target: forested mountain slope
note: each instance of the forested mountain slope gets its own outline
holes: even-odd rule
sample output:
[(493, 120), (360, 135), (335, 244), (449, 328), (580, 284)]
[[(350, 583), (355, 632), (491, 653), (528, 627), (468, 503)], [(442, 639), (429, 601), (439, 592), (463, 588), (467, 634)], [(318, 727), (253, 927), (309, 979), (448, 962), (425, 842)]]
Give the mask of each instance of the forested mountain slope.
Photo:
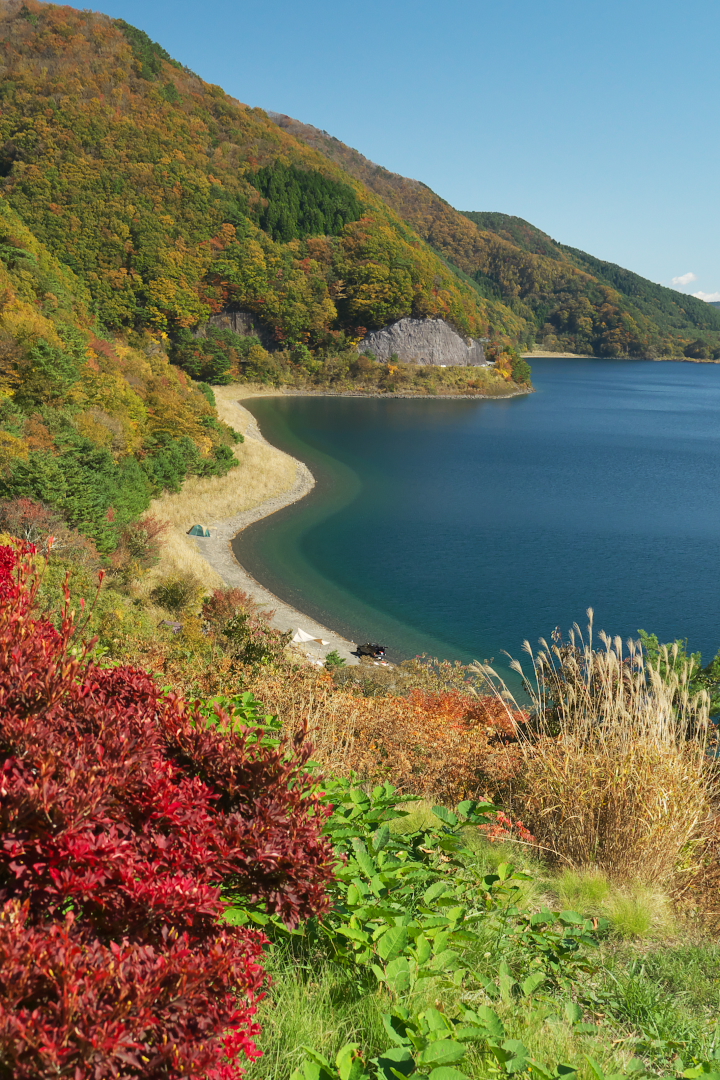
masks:
[(236, 464), (231, 448), (236, 434), (219, 421), (209, 401), (184, 373), (170, 365), (164, 350), (149, 336), (136, 336), (135, 346), (103, 336), (91, 311), (92, 301), (87, 289), (72, 271), (62, 266), (30, 232), (4, 200), (0, 200), (0, 497), (37, 499), (61, 514), (65, 521), (94, 540), (100, 552), (113, 552), (126, 527), (147, 509), (153, 496), (165, 490), (178, 490), (186, 475), (219, 475)]
[[(462, 281), (373, 191), (274, 124), (263, 111), (247, 108), (186, 70), (141, 31), (104, 15), (22, 0), (0, 0), (0, 500), (26, 499), (91, 539), (104, 556), (134, 543), (128, 531), (160, 491), (178, 490), (185, 477), (220, 475), (237, 464), (232, 445), (240, 437), (218, 420), (210, 390), (194, 380), (206, 377), (222, 382), (239, 376), (311, 379), (325, 364), (345, 377), (358, 357), (355, 346), (367, 330), (405, 316), (440, 316), (466, 335), (494, 337), (508, 363), (485, 376), (501, 394), (513, 376), (513, 357), (501, 347), (519, 336), (523, 323), (505, 304), (483, 298), (472, 284)], [(246, 312), (262, 330), (263, 347), (257, 338), (207, 326), (208, 318), (228, 308)], [(469, 371), (459, 390), (478, 393)]]
[[(366, 332), (407, 316), (441, 316), (464, 334), (527, 345), (531, 342), (605, 355), (711, 355), (720, 349), (720, 316), (711, 307), (558, 244), (520, 219), (497, 214), (460, 214), (421, 183), (389, 173), (315, 128), (248, 108), (185, 69), (141, 31), (100, 14), (18, 0), (0, 2), (1, 49), (0, 176), (2, 195), (43, 244), (86, 284), (94, 317), (107, 329), (167, 333), (173, 358), (196, 376), (223, 364), (200, 356), (193, 330), (226, 307), (243, 308), (262, 321), (269, 339), (297, 363), (353, 346)], [(214, 342), (215, 351), (227, 352), (233, 342)]]
[(180, 66), (144, 34), (119, 20), (70, 8), (6, 0), (0, 5), (2, 92), (0, 123), (0, 170), (3, 196), (47, 247), (86, 283), (95, 313), (108, 329), (145, 328), (168, 333), (173, 340), (228, 305), (241, 306), (263, 319), (280, 345), (315, 349), (341, 346), (365, 332), (407, 315), (443, 317), (467, 335), (517, 338), (524, 324), (506, 305), (480, 295), (473, 285), (460, 280), (405, 222), (362, 182), (276, 125), (261, 110), (248, 108)]
[(696, 298), (652, 282), (615, 264), (598, 259), (578, 249), (557, 243), (546, 234), (521, 218), (490, 212), (465, 212), (465, 216), (474, 222), (480, 229), (495, 233), (526, 251), (555, 259), (559, 262), (569, 261), (601, 282), (616, 290), (640, 312), (652, 320), (661, 331), (685, 340), (688, 335), (701, 335), (701, 340), (691, 341), (684, 349), (686, 356), (710, 356), (709, 343), (720, 329), (720, 319), (713, 305)]
[(273, 115), (279, 126), (329, 157), (376, 192), (449, 263), (473, 281), (486, 298), (505, 302), (524, 323), (518, 338), (520, 343), (540, 342), (548, 346), (608, 356), (720, 356), (720, 318), (709, 304), (653, 283), (619, 267), (560, 244), (522, 219), (499, 213), (460, 213), (420, 182), (389, 172), (324, 132), (285, 116)]

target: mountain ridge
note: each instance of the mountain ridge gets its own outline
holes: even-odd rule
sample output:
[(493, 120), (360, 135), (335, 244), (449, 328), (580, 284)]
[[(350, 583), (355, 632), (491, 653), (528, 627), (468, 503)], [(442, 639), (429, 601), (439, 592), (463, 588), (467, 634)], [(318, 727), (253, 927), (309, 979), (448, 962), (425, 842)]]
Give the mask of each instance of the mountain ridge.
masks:
[[(429, 372), (359, 359), (356, 346), (367, 330), (406, 317), (441, 318), (465, 336), (492, 334), (508, 343), (521, 324), (507, 307), (478, 297), (374, 192), (272, 123), (263, 111), (247, 107), (177, 62), (141, 30), (106, 15), (27, 0), (1, 0), (0, 5), (0, 499), (34, 515), (48, 510), (92, 540), (101, 558), (131, 567), (141, 540), (138, 521), (161, 492), (178, 491), (189, 476), (218, 477), (238, 465), (240, 436), (218, 418), (209, 382), (227, 383), (241, 377), (267, 383), (359, 385), (374, 392), (505, 394), (528, 376), (527, 364), (501, 347), (493, 369)], [(214, 314), (241, 308), (247, 332), (209, 324)]]
[[(412, 228), (366, 186), (281, 129), (262, 110), (249, 108), (176, 63), (141, 31), (103, 15), (15, 0), (0, 4), (2, 27), (3, 98), (0, 119), (0, 169), (3, 195), (57, 257), (74, 269), (89, 287), (100, 317), (111, 329), (146, 327), (171, 334), (196, 325), (230, 304), (240, 304), (265, 320), (280, 345), (326, 347), (341, 333), (351, 338), (405, 316), (440, 316), (466, 335), (516, 337), (522, 326), (506, 306), (485, 299), (446, 268)], [(291, 211), (300, 184), (303, 204), (318, 197), (320, 179), (336, 201), (351, 187), (358, 204), (338, 227), (308, 235)]]
[[(276, 381), (298, 369), (311, 377), (339, 357), (347, 371), (364, 336), (405, 319), (443, 319), (465, 339), (489, 339), (507, 379), (520, 370), (513, 346), (533, 346), (606, 356), (720, 355), (720, 312), (556, 241), (521, 219), (497, 213), (457, 211), (425, 184), (388, 171), (324, 132), (283, 115), (248, 107), (184, 67), (141, 30), (101, 14), (21, 0), (1, 0), (0, 194), (45, 247), (82, 282), (98, 325), (111, 333), (164, 335), (171, 358), (193, 377), (221, 381), (253, 372)], [(258, 329), (256, 338), (209, 325), (225, 311), (243, 311)]]
[(473, 280), (485, 297), (506, 303), (526, 324), (516, 340), (521, 346), (537, 342), (562, 350), (599, 355), (676, 356), (720, 353), (720, 319), (703, 301), (655, 284), (629, 271), (559, 243), (523, 219), (502, 213), (457, 211), (422, 182), (408, 178), (379, 166), (326, 132), (282, 114), (272, 114), (278, 125), (334, 160), (382, 196), (451, 266)]

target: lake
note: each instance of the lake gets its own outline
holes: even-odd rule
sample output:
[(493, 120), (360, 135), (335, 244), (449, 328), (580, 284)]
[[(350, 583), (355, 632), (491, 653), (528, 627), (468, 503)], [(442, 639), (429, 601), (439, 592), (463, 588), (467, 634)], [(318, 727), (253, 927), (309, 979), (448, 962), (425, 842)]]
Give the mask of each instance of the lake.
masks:
[(709, 661), (720, 645), (720, 366), (642, 361), (541, 359), (532, 363), (536, 394), (504, 400), (382, 399), (291, 397), (246, 401), (268, 440), (307, 462), (319, 482), (310, 497), (247, 529), (233, 544), (239, 560), (274, 593), (356, 641), (381, 640), (394, 660), (424, 652), (450, 659), (501, 659), (503, 650), (521, 658), (522, 643), (586, 621), (586, 608), (595, 608), (595, 627), (627, 638), (643, 628), (668, 641), (680, 636)]

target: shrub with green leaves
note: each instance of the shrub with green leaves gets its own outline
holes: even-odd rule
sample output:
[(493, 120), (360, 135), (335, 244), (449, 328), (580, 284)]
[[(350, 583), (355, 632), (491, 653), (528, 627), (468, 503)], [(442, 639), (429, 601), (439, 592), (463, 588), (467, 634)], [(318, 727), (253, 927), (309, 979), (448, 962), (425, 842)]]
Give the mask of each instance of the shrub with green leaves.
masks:
[(200, 602), (202, 588), (198, 580), (190, 573), (177, 572), (160, 582), (152, 591), (151, 596), (158, 604), (170, 612), (176, 614), (196, 608)]
[[(384, 1052), (367, 1062), (355, 1043), (341, 1048), (334, 1064), (310, 1047), (305, 1065), (294, 1074), (294, 1080), (390, 1080), (399, 1076), (429, 1077), (433, 1080), (463, 1080), (467, 1075), (456, 1068), (471, 1047), (487, 1061), (490, 1072), (502, 1075), (534, 1069), (542, 1078), (558, 1077), (575, 1072), (569, 1064), (550, 1069), (533, 1062), (524, 1044), (507, 1036), (501, 1017), (488, 1005), (470, 1008), (468, 1002), (478, 996), (485, 1001), (504, 1001), (567, 990), (578, 975), (595, 970), (588, 953), (597, 943), (592, 923), (574, 912), (524, 911), (518, 902), (526, 876), (504, 863), (494, 873), (478, 876), (469, 839), (479, 826), (490, 822), (496, 809), (491, 804), (466, 801), (453, 812), (443, 807), (433, 807), (434, 824), (402, 831), (402, 820), (409, 812), (398, 806), (398, 792), (389, 782), (368, 792), (344, 782), (328, 783), (325, 798), (334, 808), (326, 827), (338, 856), (332, 908), (322, 921), (314, 920), (293, 932), (292, 939), (297, 955), (323, 955), (335, 965), (345, 967), (360, 987), (380, 986), (392, 1007), (383, 1020), (390, 1044)], [(415, 1005), (426, 985), (462, 1001), (453, 1013)], [(491, 957), (495, 971), (484, 970), (478, 956)], [(278, 923), (269, 933), (282, 932)]]
[(339, 669), (345, 666), (346, 662), (342, 657), (337, 650), (332, 650), (325, 656), (325, 667), (331, 671)]
[[(362, 987), (377, 983), (387, 1004), (383, 1018), (385, 1048), (368, 1052), (356, 1041), (344, 1043), (332, 1058), (306, 1045), (304, 1063), (292, 1073), (292, 1080), (467, 1080), (490, 1077), (541, 1080), (571, 1080), (580, 1071), (599, 1080), (622, 1080), (588, 1054), (583, 1062), (545, 1062), (512, 1032), (512, 1008), (521, 1005), (565, 1026), (577, 1038), (597, 1035), (599, 1028), (585, 1019), (600, 1008), (607, 1018), (611, 998), (592, 994), (601, 968), (590, 954), (607, 928), (607, 920), (589, 920), (571, 911), (527, 911), (518, 901), (524, 876), (505, 864), (483, 878), (473, 875), (474, 853), (468, 842), (475, 829), (494, 812), (489, 804), (462, 803), (455, 813), (441, 807), (432, 808), (437, 824), (402, 832), (402, 820), (409, 813), (397, 806), (398, 793), (389, 783), (368, 793), (347, 783), (331, 783), (324, 797), (335, 807), (326, 827), (339, 858), (333, 908), (321, 922), (313, 921), (291, 935), (299, 968), (321, 949), (334, 966), (344, 966)], [(691, 1080), (720, 1075), (720, 1059), (689, 1056), (677, 1061), (673, 1075)], [(633, 1058), (622, 1075), (637, 1078), (658, 1075), (641, 1058)], [(653, 1042), (635, 1038), (629, 1044), (654, 1053)], [(277, 940), (273, 920), (264, 915), (261, 922)]]
[(267, 615), (251, 597), (239, 589), (218, 589), (203, 601), (202, 616), (207, 630), (211, 631), (222, 643), (223, 650), (242, 662), (255, 667), (278, 663), (283, 660), (291, 634), (277, 630), (270, 625)]

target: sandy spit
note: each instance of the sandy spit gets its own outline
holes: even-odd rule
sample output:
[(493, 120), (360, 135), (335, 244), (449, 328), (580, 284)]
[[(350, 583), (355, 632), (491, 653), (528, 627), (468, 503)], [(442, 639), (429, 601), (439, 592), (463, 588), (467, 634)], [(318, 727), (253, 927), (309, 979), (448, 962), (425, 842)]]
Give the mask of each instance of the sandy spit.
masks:
[[(259, 391), (244, 386), (214, 387), (219, 417), (243, 434), (247, 443), (265, 446), (265, 455), (272, 454), (295, 464), (294, 481), (291, 486), (254, 506), (244, 509), (229, 517), (218, 520), (196, 519), (210, 527), (210, 538), (191, 538), (198, 553), (227, 586), (242, 589), (271, 614), (270, 624), (282, 631), (301, 629), (315, 637), (325, 640), (328, 644), (304, 643), (299, 648), (311, 660), (323, 661), (328, 652), (335, 650), (349, 663), (358, 663), (357, 658), (353, 655), (356, 645), (283, 601), (259, 583), (236, 559), (230, 544), (238, 533), (257, 521), (305, 497), (315, 485), (314, 477), (305, 464), (284, 454), (264, 439), (254, 417), (240, 403), (240, 399), (255, 396), (268, 396), (268, 390)], [(157, 507), (158, 516), (162, 513), (162, 507)], [(232, 470), (229, 476), (240, 470)]]

